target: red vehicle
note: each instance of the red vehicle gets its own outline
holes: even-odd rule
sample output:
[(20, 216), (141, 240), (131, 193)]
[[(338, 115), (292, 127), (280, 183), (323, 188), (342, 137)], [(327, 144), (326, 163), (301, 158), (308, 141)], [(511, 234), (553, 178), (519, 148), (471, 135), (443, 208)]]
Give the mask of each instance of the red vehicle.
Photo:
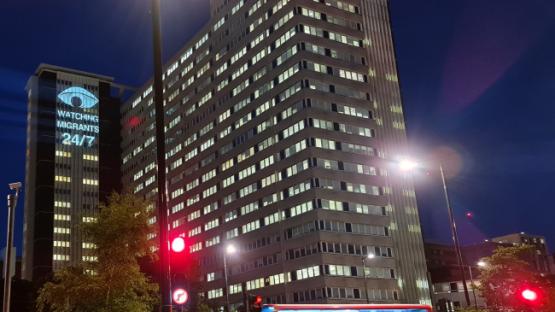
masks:
[(432, 307), (425, 305), (395, 304), (297, 304), (269, 304), (264, 305), (261, 312), (432, 312)]

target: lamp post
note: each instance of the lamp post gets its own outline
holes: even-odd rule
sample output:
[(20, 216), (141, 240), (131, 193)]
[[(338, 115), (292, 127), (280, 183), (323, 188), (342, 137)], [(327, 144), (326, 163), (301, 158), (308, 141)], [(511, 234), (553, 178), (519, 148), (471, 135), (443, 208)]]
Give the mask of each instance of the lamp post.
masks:
[(368, 305), (370, 302), (369, 294), (368, 289), (367, 279), (366, 268), (366, 261), (369, 260), (376, 258), (374, 257), (376, 256), (372, 253), (369, 253), (366, 257), (362, 257), (363, 271), (363, 278), (365, 286), (365, 292)]
[(474, 306), (477, 311), (478, 308), (477, 302), (476, 289), (474, 284), (474, 280), (472, 271), (472, 267), (473, 266), (469, 265), (468, 266), (470, 281), (472, 286), (472, 290), (474, 302)]
[[(453, 209), (450, 200), (446, 180), (443, 167), (440, 162), (439, 168), (443, 189), (443, 193), (448, 214), (451, 233), (452, 238), (454, 245), (459, 269), (461, 274), (466, 304), (470, 307), (470, 299), (469, 294), (468, 287), (466, 283), (465, 272), (464, 266), (458, 233), (456, 223), (454, 217)], [(399, 166), (400, 170), (405, 171), (412, 171), (418, 167), (418, 163), (411, 160), (406, 159), (399, 162)]]
[(226, 301), (226, 312), (230, 312), (229, 288), (228, 281), (227, 257), (227, 255), (235, 254), (237, 250), (235, 246), (230, 244), (231, 245), (227, 245), (225, 249), (223, 254), (224, 274), (225, 287)]
[(7, 244), (5, 256), (4, 273), (4, 281), (3, 304), (3, 312), (10, 312), (11, 294), (11, 284), (12, 278), (11, 273), (11, 269), (13, 265), (12, 261), (13, 245), (13, 232), (15, 216), (16, 207), (20, 188), (22, 184), (19, 182), (14, 183), (9, 184), (10, 189), (16, 192), (7, 196), (8, 209), (7, 228)]
[(157, 215), (159, 227), (159, 250), (160, 272), (160, 281), (161, 303), (162, 311), (172, 311), (171, 271), (169, 257), (167, 198), (166, 172), (165, 149), (164, 115), (163, 98), (162, 63), (162, 43), (160, 25), (160, 0), (151, 0), (152, 10), (153, 52), (154, 73), (153, 80), (153, 94), (155, 110), (156, 153), (157, 167)]

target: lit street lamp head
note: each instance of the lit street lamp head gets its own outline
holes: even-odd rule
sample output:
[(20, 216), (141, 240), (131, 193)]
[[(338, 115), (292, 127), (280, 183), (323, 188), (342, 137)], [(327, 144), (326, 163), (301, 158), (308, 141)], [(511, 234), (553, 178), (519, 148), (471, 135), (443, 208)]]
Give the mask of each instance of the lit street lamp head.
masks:
[(13, 183), (9, 183), (9, 186), (10, 190), (19, 190), (21, 188), (22, 184), (21, 182), (17, 182)]
[(477, 266), (483, 268), (487, 266), (487, 263), (484, 261), (479, 261), (478, 263), (477, 261)]
[(374, 259), (375, 257), (376, 256), (372, 253), (370, 253), (367, 255), (367, 259)]
[(226, 246), (226, 250), (225, 250), (227, 254), (234, 254), (237, 250), (235, 246), (230, 244)]
[(414, 170), (418, 167), (418, 163), (412, 160), (408, 159), (404, 159), (400, 161), (399, 162), (398, 164), (401, 171), (410, 171)]

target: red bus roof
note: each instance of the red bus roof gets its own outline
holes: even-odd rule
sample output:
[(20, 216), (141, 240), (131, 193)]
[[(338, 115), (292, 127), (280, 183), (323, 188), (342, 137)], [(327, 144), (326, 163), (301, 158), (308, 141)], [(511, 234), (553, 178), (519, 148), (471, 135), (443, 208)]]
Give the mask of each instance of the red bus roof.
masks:
[(359, 310), (380, 309), (384, 310), (407, 309), (422, 309), (427, 311), (432, 312), (432, 307), (427, 305), (405, 304), (266, 304), (265, 307), (273, 307), (275, 311), (286, 310), (311, 310), (315, 309), (324, 310), (333, 310), (340, 309)]

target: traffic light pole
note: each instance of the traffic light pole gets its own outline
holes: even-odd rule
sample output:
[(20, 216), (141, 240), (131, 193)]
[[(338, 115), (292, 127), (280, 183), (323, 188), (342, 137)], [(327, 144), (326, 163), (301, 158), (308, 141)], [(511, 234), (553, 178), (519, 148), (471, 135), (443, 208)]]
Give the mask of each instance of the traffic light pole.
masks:
[(163, 97), (162, 64), (162, 51), (160, 17), (160, 0), (152, 0), (152, 13), (153, 51), (154, 74), (153, 81), (153, 91), (155, 111), (156, 150), (157, 168), (157, 216), (159, 227), (159, 250), (160, 274), (161, 311), (172, 311), (171, 284), (171, 275), (169, 257), (167, 198), (166, 173), (165, 148), (165, 134), (164, 130), (165, 126), (164, 117)]

